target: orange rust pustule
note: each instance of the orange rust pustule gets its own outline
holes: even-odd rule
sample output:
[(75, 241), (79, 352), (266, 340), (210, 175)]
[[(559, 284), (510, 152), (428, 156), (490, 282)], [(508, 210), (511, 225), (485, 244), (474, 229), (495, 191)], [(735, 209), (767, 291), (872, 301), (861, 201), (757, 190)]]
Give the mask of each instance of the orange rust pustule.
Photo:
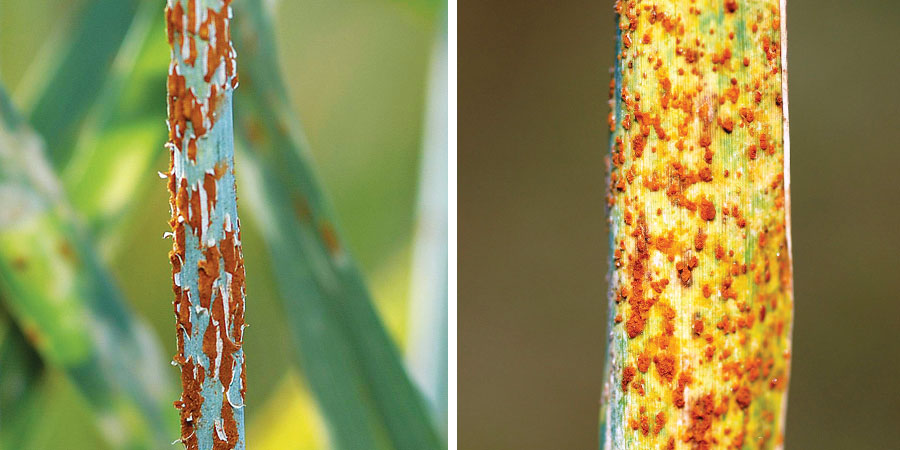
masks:
[(675, 358), (669, 354), (663, 353), (654, 357), (654, 362), (656, 366), (657, 372), (660, 377), (668, 381), (673, 381), (675, 374)]
[(686, 441), (693, 441), (694, 448), (700, 450), (706, 450), (711, 449), (714, 442), (708, 441), (707, 434), (712, 426), (715, 409), (715, 401), (712, 394), (706, 394), (698, 398), (693, 404), (690, 412), (691, 420)]
[(635, 239), (635, 253), (633, 258), (629, 263), (629, 269), (631, 280), (631, 292), (627, 300), (631, 308), (626, 324), (626, 328), (629, 338), (635, 338), (643, 332), (648, 312), (652, 304), (644, 296), (644, 276), (649, 260), (649, 237), (646, 233), (646, 221), (642, 212), (633, 235)]
[(234, 274), (236, 273), (240, 257), (238, 248), (234, 240), (234, 231), (225, 231), (225, 238), (220, 243), (221, 252), (224, 263), (224, 270), (228, 273)]
[(651, 362), (650, 357), (645, 353), (639, 354), (638, 360), (637, 367), (640, 372), (645, 373), (649, 370), (650, 362)]
[[(190, 320), (190, 313), (191, 303), (189, 299), (188, 291), (176, 287), (177, 289), (176, 295), (175, 308), (175, 312), (177, 320), (177, 325), (183, 330), (185, 334), (190, 335), (192, 331), (192, 324)], [(178, 352), (183, 356), (183, 351)], [(181, 333), (179, 333), (179, 337), (182, 337)]]
[(752, 144), (748, 147), (747, 152), (748, 158), (751, 160), (755, 160), (757, 157), (757, 149), (756, 145)]
[(183, 19), (184, 21), (184, 13), (183, 8), (180, 3), (176, 3), (173, 8), (166, 8), (167, 34), (169, 45), (173, 47), (175, 46), (175, 33), (179, 31), (179, 38), (178, 47), (183, 46), (183, 33), (180, 31), (184, 29)]
[(636, 373), (634, 366), (628, 366), (623, 369), (622, 380), (622, 387), (623, 391), (626, 390), (633, 379)]
[(705, 247), (705, 243), (707, 236), (707, 234), (703, 232), (702, 228), (698, 228), (697, 234), (695, 235), (694, 242), (694, 246), (696, 251), (702, 251)]
[(685, 390), (688, 385), (691, 384), (692, 380), (691, 376), (689, 374), (682, 372), (679, 376), (678, 380), (677, 385), (673, 392), (673, 404), (678, 408), (683, 408), (685, 405)]
[(710, 201), (706, 199), (702, 199), (700, 203), (700, 212), (701, 218), (707, 221), (713, 221), (715, 218), (716, 212), (714, 204)]
[(221, 366), (219, 370), (219, 378), (222, 385), (227, 389), (231, 384), (233, 378), (234, 362), (234, 353), (240, 350), (240, 346), (231, 341), (223, 325), (218, 327), (220, 337), (223, 342), (222, 359)]
[(738, 10), (738, 5), (737, 0), (725, 0), (724, 4), (727, 12), (732, 13), (733, 13)]
[(654, 432), (654, 434), (658, 434), (661, 432), (665, 425), (666, 421), (666, 416), (664, 412), (659, 412), (656, 416)]
[(187, 30), (192, 30), (196, 29), (197, 22), (196, 19), (196, 0), (187, 0)]
[(747, 409), (752, 401), (752, 395), (750, 391), (746, 386), (742, 386), (737, 390), (736, 394), (735, 399), (739, 406), (743, 409)]
[(678, 271), (680, 280), (683, 286), (687, 287), (691, 285), (692, 279), (692, 270), (698, 266), (698, 260), (696, 256), (686, 256), (683, 260), (676, 263), (676, 270)]

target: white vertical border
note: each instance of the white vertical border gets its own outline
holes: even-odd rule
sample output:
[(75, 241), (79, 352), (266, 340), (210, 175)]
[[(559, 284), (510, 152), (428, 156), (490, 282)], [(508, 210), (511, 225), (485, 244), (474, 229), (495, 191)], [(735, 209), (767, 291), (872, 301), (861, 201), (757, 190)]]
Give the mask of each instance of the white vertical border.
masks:
[(785, 188), (785, 217), (787, 233), (788, 252), (791, 264), (793, 260), (792, 255), (791, 231), (790, 170), (790, 147), (788, 101), (788, 62), (787, 53), (788, 49), (787, 30), (787, 0), (780, 0), (780, 27), (781, 49), (781, 84), (783, 123), (784, 182)]
[[(779, 12), (780, 22), (781, 62), (781, 81), (783, 137), (783, 179), (785, 195), (785, 229), (787, 244), (789, 270), (791, 271), (790, 283), (787, 288), (787, 292), (792, 310), (792, 317), (787, 338), (788, 351), (792, 352), (793, 319), (794, 308), (793, 275), (794, 277), (792, 242), (790, 176), (790, 148), (788, 94), (788, 59), (787, 55), (788, 49), (787, 26), (787, 0), (780, 0), (780, 8)], [(782, 399), (779, 429), (780, 436), (775, 437), (782, 440), (775, 445), (779, 450), (784, 448), (785, 429), (790, 375), (787, 376), (788, 384), (785, 388), (784, 395)]]
[(448, 87), (448, 219), (448, 340), (448, 449), (456, 449), (458, 444), (457, 439), (457, 4), (456, 0), (448, 0)]

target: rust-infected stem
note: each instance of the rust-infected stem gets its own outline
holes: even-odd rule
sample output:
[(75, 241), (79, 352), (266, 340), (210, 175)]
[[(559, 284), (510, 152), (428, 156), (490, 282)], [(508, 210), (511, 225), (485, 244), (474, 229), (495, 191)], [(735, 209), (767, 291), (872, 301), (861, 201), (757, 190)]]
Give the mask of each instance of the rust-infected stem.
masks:
[(174, 243), (170, 258), (173, 268), (174, 311), (177, 321), (177, 352), (174, 360), (181, 366), (183, 393), (175, 405), (180, 410), (182, 429), (181, 441), (187, 449), (244, 449), (244, 391), (246, 386), (242, 342), (244, 323), (244, 273), (233, 169), (232, 92), (237, 85), (235, 57), (230, 34), (231, 0), (169, 0), (166, 9), (168, 39), (172, 52), (168, 81), (168, 111), (170, 166), (168, 174)]

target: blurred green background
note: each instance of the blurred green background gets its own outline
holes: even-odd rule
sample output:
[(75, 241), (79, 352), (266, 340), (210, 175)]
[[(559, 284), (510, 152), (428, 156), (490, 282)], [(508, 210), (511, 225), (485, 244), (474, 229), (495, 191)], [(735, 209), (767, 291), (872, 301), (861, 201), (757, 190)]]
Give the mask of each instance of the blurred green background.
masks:
[[(525, 2), (505, 0), (465, 0), (459, 5), (459, 221), (459, 360), (459, 444), (465, 450), (594, 449), (605, 350), (607, 231), (604, 214), (604, 157), (607, 153), (607, 90), (614, 54), (614, 1)], [(900, 3), (892, 1), (789, 0), (788, 5), (793, 233), (796, 308), (786, 440), (787, 449), (895, 449), (900, 441), (900, 237), (896, 231), (900, 222), (900, 108)]]
[[(403, 345), (406, 334), (409, 278), (428, 76), (437, 20), (429, 2), (292, 0), (281, 2), (275, 15), (279, 54), (293, 106), (302, 121), (321, 180), (335, 207), (348, 246), (361, 264), (382, 316), (395, 340)], [(168, 170), (168, 156), (163, 147), (165, 135), (165, 79), (169, 56), (161, 26), (156, 41), (143, 49), (147, 56), (138, 61), (138, 73), (149, 74), (151, 89), (125, 88), (120, 121), (113, 120), (110, 134), (98, 137), (114, 160), (116, 146), (155, 144), (159, 151), (150, 171), (131, 174), (148, 179), (137, 198), (116, 198), (114, 186), (104, 186), (109, 202), (130, 202), (137, 205), (115, 220), (114, 236), (101, 236), (99, 241), (118, 240), (105, 255), (134, 309), (149, 321), (168, 355), (175, 351), (170, 268), (167, 255), (172, 243), (160, 237), (168, 228), (168, 191), (155, 172)], [(248, 440), (255, 449), (323, 448), (326, 432), (294, 363), (288, 332), (256, 223), (242, 210), (247, 281), (247, 330), (244, 347), (248, 358)], [(86, 1), (0, 0), (0, 78), (18, 104), (25, 103), (39, 86), (38, 76)], [(33, 448), (106, 449), (83, 400), (62, 374), (50, 370), (40, 383), (41, 432)], [(152, 111), (129, 111), (151, 97)], [(90, 168), (67, 177), (90, 177)], [(123, 173), (129, 173), (129, 161), (118, 161)], [(173, 366), (168, 374), (175, 384), (179, 373)], [(141, 114), (151, 120), (136, 121), (129, 118)], [(159, 1), (160, 21), (164, 2)]]

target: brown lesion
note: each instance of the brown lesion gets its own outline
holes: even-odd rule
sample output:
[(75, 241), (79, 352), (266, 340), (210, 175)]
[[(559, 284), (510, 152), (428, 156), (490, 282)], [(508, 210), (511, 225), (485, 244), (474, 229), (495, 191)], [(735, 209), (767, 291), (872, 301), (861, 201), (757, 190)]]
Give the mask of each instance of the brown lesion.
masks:
[(712, 221), (715, 219), (716, 213), (715, 205), (712, 202), (705, 198), (700, 200), (700, 215), (702, 219), (708, 221)]
[(244, 293), (245, 273), (241, 248), (238, 242), (240, 239), (240, 233), (237, 234), (237, 241), (234, 231), (225, 231), (225, 237), (219, 243), (224, 264), (224, 270), (231, 275), (231, 279), (229, 289), (229, 322), (233, 325), (230, 331), (234, 337), (235, 352), (239, 349), (242, 343), (242, 336), (244, 321)]
[(662, 379), (668, 382), (674, 379), (676, 372), (676, 360), (674, 356), (666, 352), (660, 352), (653, 358), (657, 373)]
[(213, 285), (219, 277), (219, 265), (220, 253), (218, 247), (214, 245), (206, 248), (204, 253), (205, 259), (198, 262), (198, 271), (197, 269), (200, 306), (209, 310), (212, 298), (211, 299)]
[(319, 223), (319, 233), (326, 248), (332, 256), (337, 256), (342, 249), (338, 240), (337, 234), (332, 224), (324, 220)]
[(217, 199), (217, 178), (214, 173), (206, 172), (204, 176), (202, 187), (205, 190), (207, 199), (207, 209), (210, 218), (206, 225), (210, 226)]
[(219, 434), (214, 432), (213, 450), (225, 450), (232, 449), (238, 443), (239, 435), (237, 424), (234, 418), (233, 408), (228, 401), (223, 401), (220, 415), (223, 420), (223, 429), (227, 439), (223, 442), (218, 435)]
[(650, 238), (646, 231), (646, 220), (641, 212), (637, 225), (631, 235), (634, 239), (635, 250), (628, 264), (628, 268), (630, 279), (630, 292), (628, 299), (630, 309), (626, 323), (626, 328), (628, 336), (633, 339), (643, 332), (650, 308), (654, 302), (653, 299), (645, 298), (644, 283), (645, 274), (649, 264), (649, 248)]
[[(215, 329), (214, 333), (217, 333), (218, 339), (222, 342), (221, 359), (221, 364), (218, 374), (219, 379), (223, 387), (227, 390), (231, 383), (233, 375), (234, 363), (234, 354), (241, 349), (241, 344), (233, 341), (230, 336), (231, 332), (226, 324), (230, 324), (234, 328), (234, 314), (235, 309), (230, 303), (229, 308), (231, 313), (228, 322), (226, 322), (226, 312), (224, 309), (224, 300), (222, 295), (222, 291), (217, 289), (215, 298), (212, 305), (211, 312), (211, 326), (215, 323)], [(234, 304), (241, 303), (236, 298)]]
[(635, 377), (636, 371), (633, 366), (627, 366), (623, 369), (621, 385), (623, 391), (627, 391), (629, 385)]
[(645, 373), (649, 370), (651, 359), (649, 356), (647, 351), (645, 351), (640, 354), (638, 358), (637, 367), (640, 372)]
[(698, 258), (695, 256), (688, 253), (681, 260), (676, 263), (675, 267), (678, 273), (681, 284), (685, 287), (691, 286), (692, 282), (692, 271), (698, 266)]
[[(196, 426), (201, 417), (201, 409), (204, 399), (201, 394), (202, 384), (205, 378), (205, 371), (202, 365), (195, 365), (193, 358), (189, 358), (182, 363), (181, 377), (182, 385), (182, 395), (180, 400), (174, 402), (174, 406), (180, 411), (181, 427), (181, 441), (184, 445), (186, 450), (199, 450), (198, 439), (196, 433)], [(197, 376), (193, 375), (196, 368)]]
[(11, 267), (15, 270), (20, 271), (24, 271), (28, 268), (29, 264), (28, 260), (25, 256), (19, 255), (11, 259)]
[(690, 423), (688, 428), (686, 442), (693, 442), (693, 448), (700, 450), (708, 450), (714, 448), (718, 443), (715, 438), (709, 436), (713, 421), (717, 416), (715, 406), (715, 400), (713, 394), (709, 393), (700, 396), (693, 402), (690, 411)]

